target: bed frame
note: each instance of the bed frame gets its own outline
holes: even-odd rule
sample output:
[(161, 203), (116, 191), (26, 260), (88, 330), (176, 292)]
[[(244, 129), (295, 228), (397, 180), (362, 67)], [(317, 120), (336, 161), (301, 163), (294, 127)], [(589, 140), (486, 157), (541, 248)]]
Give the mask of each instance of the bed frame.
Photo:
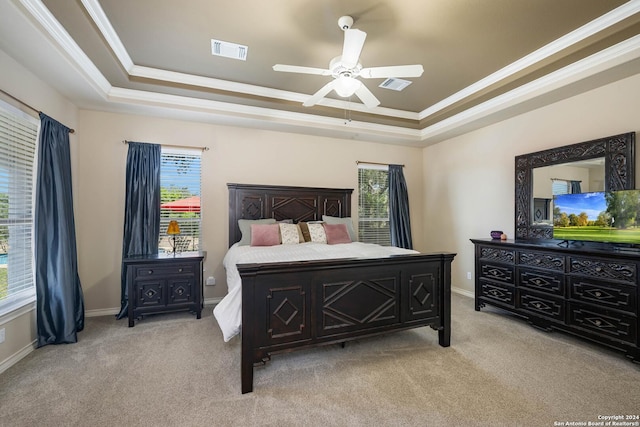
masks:
[[(375, 259), (343, 259), (255, 264), (238, 264), (238, 270), (242, 279), (242, 341), (241, 386), (243, 394), (253, 391), (253, 367), (268, 362), (272, 354), (301, 348), (345, 342), (365, 337), (427, 325), (438, 331), (440, 345), (447, 348), (450, 344), (450, 310), (451, 306), (450, 277), (451, 263), (455, 255), (450, 253), (393, 256)], [(229, 246), (240, 240), (241, 236), (237, 219), (274, 218), (278, 220), (291, 219), (295, 222), (321, 220), (323, 215), (342, 217), (350, 216), (352, 189), (335, 189), (236, 184), (229, 184)]]

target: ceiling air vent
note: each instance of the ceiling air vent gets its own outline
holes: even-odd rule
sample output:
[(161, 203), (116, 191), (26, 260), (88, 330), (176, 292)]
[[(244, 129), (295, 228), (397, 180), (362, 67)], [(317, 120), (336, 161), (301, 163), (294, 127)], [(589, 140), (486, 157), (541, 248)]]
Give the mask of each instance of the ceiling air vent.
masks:
[(405, 88), (410, 84), (413, 82), (396, 78), (388, 78), (382, 82), (379, 86), (379, 87), (383, 88), (397, 91), (401, 91)]
[(246, 61), (248, 50), (248, 46), (241, 45), (224, 41), (212, 39), (211, 42), (212, 55), (216, 56), (220, 56), (228, 58)]

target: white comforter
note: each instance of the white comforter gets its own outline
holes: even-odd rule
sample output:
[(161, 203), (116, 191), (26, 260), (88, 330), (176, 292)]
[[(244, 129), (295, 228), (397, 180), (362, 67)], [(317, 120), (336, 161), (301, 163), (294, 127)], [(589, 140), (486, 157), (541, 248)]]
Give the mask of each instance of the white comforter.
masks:
[(214, 308), (213, 313), (223, 333), (224, 341), (227, 342), (241, 331), (241, 311), (241, 279), (235, 264), (250, 263), (258, 263), (345, 258), (376, 258), (392, 255), (416, 253), (416, 251), (404, 249), (357, 242), (332, 245), (310, 242), (293, 245), (281, 245), (266, 247), (257, 247), (233, 245), (227, 253), (223, 261), (227, 277), (228, 294)]

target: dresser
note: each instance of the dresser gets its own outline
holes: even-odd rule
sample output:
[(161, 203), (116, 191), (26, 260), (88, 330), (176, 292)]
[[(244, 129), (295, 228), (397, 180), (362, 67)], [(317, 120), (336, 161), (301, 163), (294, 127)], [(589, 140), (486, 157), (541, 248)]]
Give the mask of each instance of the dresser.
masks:
[(202, 280), (204, 252), (185, 252), (176, 254), (160, 254), (133, 256), (123, 259), (124, 268), (126, 273), (126, 283), (128, 294), (128, 315), (129, 327), (134, 327), (134, 319), (141, 319), (144, 315), (186, 310), (195, 313), (197, 318), (201, 319), (202, 301)]
[(475, 309), (479, 311), (487, 305), (495, 306), (519, 316), (538, 328), (563, 331), (623, 352), (636, 363), (640, 363), (638, 312), (640, 252), (619, 252), (606, 245), (597, 245), (593, 247), (560, 247), (553, 241), (505, 241), (486, 239), (472, 239), (475, 249)]

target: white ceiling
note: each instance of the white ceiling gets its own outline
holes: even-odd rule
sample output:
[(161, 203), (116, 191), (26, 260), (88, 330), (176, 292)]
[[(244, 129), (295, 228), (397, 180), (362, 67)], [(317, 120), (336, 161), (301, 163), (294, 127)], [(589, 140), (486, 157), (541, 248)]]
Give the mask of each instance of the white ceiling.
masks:
[[(233, 2), (202, 0), (134, 0), (3, 0), (0, 4), (0, 48), (81, 108), (142, 114), (328, 136), (418, 146), (425, 146), (558, 100), (640, 72), (640, 0), (484, 0), (382, 0), (240, 0)], [(383, 79), (363, 80), (382, 104), (370, 110), (358, 101), (330, 97), (311, 108), (300, 104), (332, 77), (273, 72), (275, 63), (327, 68), (329, 60), (341, 53), (343, 34), (336, 22), (341, 15), (352, 15), (355, 27), (368, 34), (360, 59), (364, 67), (411, 64), (422, 64), (426, 72), (400, 93), (377, 87)], [(249, 46), (246, 62), (211, 55), (210, 40), (214, 38)]]

